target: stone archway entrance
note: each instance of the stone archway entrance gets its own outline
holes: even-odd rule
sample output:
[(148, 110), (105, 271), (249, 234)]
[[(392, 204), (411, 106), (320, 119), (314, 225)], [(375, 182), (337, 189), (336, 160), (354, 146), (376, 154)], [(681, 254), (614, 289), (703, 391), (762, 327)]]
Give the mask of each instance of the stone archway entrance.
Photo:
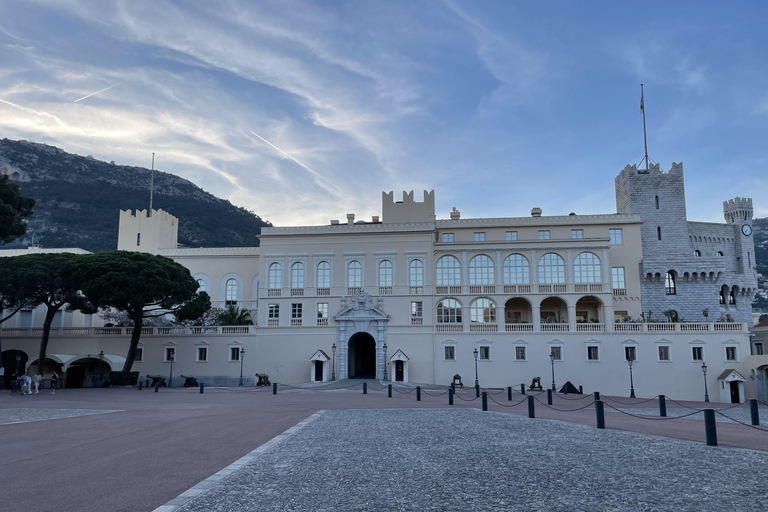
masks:
[(376, 343), (373, 337), (366, 332), (358, 332), (351, 336), (348, 343), (349, 361), (349, 365), (348, 372), (349, 378), (376, 378)]

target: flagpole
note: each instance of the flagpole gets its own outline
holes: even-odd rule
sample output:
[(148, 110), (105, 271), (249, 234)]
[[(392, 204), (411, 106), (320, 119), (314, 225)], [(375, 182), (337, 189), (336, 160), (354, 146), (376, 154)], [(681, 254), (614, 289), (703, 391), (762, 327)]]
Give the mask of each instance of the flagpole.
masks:
[(649, 164), (648, 159), (647, 141), (646, 128), (646, 122), (644, 104), (644, 99), (643, 84), (641, 84), (641, 101), (640, 106), (643, 118), (643, 124), (644, 144), (645, 154), (644, 158), (645, 160), (646, 166), (645, 170), (648, 171)]
[(152, 155), (151, 176), (150, 194), (150, 198), (149, 211), (148, 217), (151, 217), (152, 213), (153, 205), (153, 199), (154, 177), (154, 158), (155, 154), (153, 151)]

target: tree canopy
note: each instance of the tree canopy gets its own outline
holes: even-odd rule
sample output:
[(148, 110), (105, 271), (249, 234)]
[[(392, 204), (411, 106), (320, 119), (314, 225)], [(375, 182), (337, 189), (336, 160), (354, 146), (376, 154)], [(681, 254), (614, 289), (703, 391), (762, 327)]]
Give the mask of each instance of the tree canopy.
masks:
[(198, 284), (187, 268), (168, 258), (145, 253), (122, 251), (113, 251), (85, 256), (73, 271), (73, 278), (82, 284), (81, 290), (92, 304), (101, 308), (111, 307), (126, 312), (134, 324), (130, 345), (123, 371), (126, 377), (132, 366), (145, 318), (174, 314), (178, 320), (198, 318), (210, 308), (210, 299), (206, 292), (197, 293)]
[(218, 324), (227, 326), (242, 325), (253, 325), (253, 323), (250, 311), (244, 308), (238, 308), (231, 304), (227, 309), (222, 311), (219, 315), (217, 319)]
[(7, 243), (17, 238), (26, 232), (26, 224), (23, 220), (32, 214), (32, 210), (35, 204), (35, 200), (31, 198), (25, 197), (20, 194), (18, 185), (10, 182), (7, 176), (2, 175), (0, 178), (0, 245)]

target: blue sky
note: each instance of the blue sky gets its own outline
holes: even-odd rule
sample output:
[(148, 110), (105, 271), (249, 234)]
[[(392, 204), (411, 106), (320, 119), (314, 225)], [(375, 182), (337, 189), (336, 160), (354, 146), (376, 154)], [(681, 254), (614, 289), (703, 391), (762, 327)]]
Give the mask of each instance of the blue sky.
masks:
[(0, 0), (0, 137), (49, 143), (75, 153), (147, 168), (155, 151), (157, 168), (177, 174), (279, 225), (318, 224), (354, 211), (359, 219), (379, 214), (381, 191), (435, 189), (439, 219), (456, 206), (465, 218), (528, 215), (532, 206), (542, 207), (545, 215), (615, 212), (613, 178), (627, 164), (639, 163), (643, 156), (640, 83), (645, 83), (649, 157), (667, 170), (672, 162), (684, 161), (689, 220), (722, 221), (721, 201), (734, 196), (753, 196), (757, 216), (768, 216), (768, 34), (765, 30), (768, 8), (765, 2), (671, 2), (347, 1), (214, 1)]

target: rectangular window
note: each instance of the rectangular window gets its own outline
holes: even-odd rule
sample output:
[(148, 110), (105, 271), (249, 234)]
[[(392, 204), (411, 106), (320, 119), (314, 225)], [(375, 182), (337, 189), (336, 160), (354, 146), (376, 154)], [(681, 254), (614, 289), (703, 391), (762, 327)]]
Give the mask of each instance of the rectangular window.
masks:
[(231, 346), (230, 348), (229, 346), (230, 352), (230, 361), (240, 361), (241, 347), (237, 346)]
[(583, 239), (583, 230), (581, 229), (572, 229), (571, 232), (571, 238), (574, 239)]
[(442, 242), (453, 242), (454, 240), (454, 234), (452, 233), (443, 233), (442, 236)]
[(485, 233), (483, 232), (475, 232), (474, 235), (474, 241), (476, 242), (485, 241)]
[(515, 360), (520, 361), (526, 361), (526, 347), (524, 346), (518, 346), (516, 347), (515, 348)]
[(317, 306), (317, 318), (320, 319), (327, 319), (329, 316), (329, 304), (327, 303), (318, 303)]
[(629, 320), (628, 312), (626, 311), (614, 311), (614, 321), (615, 323), (628, 322)]
[(268, 319), (279, 319), (279, 304), (269, 304), (268, 307)]
[(623, 243), (622, 240), (622, 229), (609, 229), (610, 244), (613, 245), (620, 245)]
[(490, 355), (491, 353), (490, 346), (480, 346), (479, 349), (479, 359), (482, 360), (490, 360), (491, 356)]
[(726, 348), (725, 346), (726, 360), (729, 361), (737, 361), (738, 359), (737, 347), (733, 346), (727, 346)]
[(135, 351), (134, 362), (143, 362), (143, 347), (137, 347)]
[(695, 346), (693, 347), (692, 348), (692, 361), (703, 361), (704, 359), (703, 347), (699, 346)]
[(449, 361), (454, 361), (455, 359), (455, 346), (447, 345), (445, 346), (444, 347), (444, 360)]
[(292, 303), (291, 306), (291, 318), (294, 319), (301, 319), (302, 317), (303, 308), (303, 304), (301, 303)]
[(207, 361), (208, 348), (206, 347), (197, 347), (196, 356), (196, 361), (201, 362)]
[(625, 271), (625, 267), (611, 267), (612, 289), (626, 289)]
[(599, 361), (599, 347), (595, 345), (588, 345), (587, 348), (587, 360), (590, 361)]
[(550, 354), (554, 356), (554, 360), (557, 361), (562, 361), (562, 347), (558, 346), (551, 346), (550, 349)]
[(507, 231), (506, 234), (506, 240), (509, 241), (514, 241), (518, 240), (518, 232), (516, 231)]
[(636, 356), (636, 347), (634, 346), (626, 346), (624, 347), (625, 357), (625, 361), (636, 361), (637, 357)]
[(173, 360), (175, 360), (175, 347), (165, 347), (164, 354), (164, 360), (165, 362), (169, 362)]
[(764, 355), (764, 347), (762, 342), (755, 342), (754, 345), (754, 355)]
[(550, 231), (548, 230), (539, 230), (538, 233), (538, 239), (541, 240), (549, 240), (550, 238)]
[(659, 345), (658, 348), (658, 361), (670, 361), (670, 347), (667, 345)]
[(411, 301), (411, 318), (419, 318), (419, 319), (423, 318), (423, 303), (420, 301)]

